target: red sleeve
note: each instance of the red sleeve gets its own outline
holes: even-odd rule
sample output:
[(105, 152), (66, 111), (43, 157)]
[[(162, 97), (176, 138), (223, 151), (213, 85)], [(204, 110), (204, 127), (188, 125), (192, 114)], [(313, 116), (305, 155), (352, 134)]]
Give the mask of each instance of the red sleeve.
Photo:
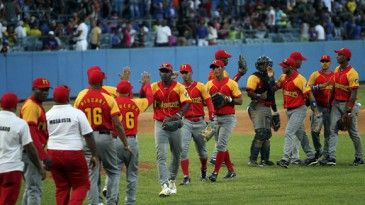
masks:
[(29, 125), (30, 131), (34, 146), (36, 147), (37, 151), (39, 156), (42, 161), (46, 159), (47, 157), (48, 159), (48, 156), (44, 149), (39, 140), (39, 137), (37, 135), (37, 127), (34, 125)]
[(209, 98), (205, 100), (206, 104), (208, 108), (209, 119), (213, 119), (214, 117), (214, 106), (212, 102), (212, 100), (213, 99)]
[(154, 100), (153, 96), (151, 86), (150, 84), (145, 84), (147, 85), (142, 86), (140, 90), (140, 95), (145, 97), (148, 101), (148, 106), (150, 106), (153, 102), (153, 98)]
[(242, 76), (240, 73), (238, 73), (231, 79), (237, 82), (239, 81)]

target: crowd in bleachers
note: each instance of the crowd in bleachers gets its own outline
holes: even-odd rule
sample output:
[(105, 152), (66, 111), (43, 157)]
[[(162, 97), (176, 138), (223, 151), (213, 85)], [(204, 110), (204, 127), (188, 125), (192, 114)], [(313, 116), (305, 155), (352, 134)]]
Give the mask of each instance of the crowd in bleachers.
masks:
[[(87, 41), (87, 49), (124, 48), (162, 46), (206, 46), (218, 44), (230, 44), (253, 43), (307, 41), (323, 41), (361, 39), (365, 39), (365, 0), (263, 0), (259, 1), (247, 0), (214, 0), (210, 1), (202, 0), (187, 0), (183, 1), (173, 0), (60, 0), (56, 1), (48, 0), (0, 0), (0, 36), (2, 52), (13, 51), (23, 51), (73, 49), (78, 49), (77, 44), (83, 40)], [(79, 19), (85, 19), (84, 23)]]

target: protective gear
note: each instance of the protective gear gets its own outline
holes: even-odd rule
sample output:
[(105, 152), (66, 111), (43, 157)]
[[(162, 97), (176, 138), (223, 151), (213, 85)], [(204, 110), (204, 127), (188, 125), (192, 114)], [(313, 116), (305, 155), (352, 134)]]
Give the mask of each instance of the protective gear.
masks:
[(168, 131), (175, 131), (182, 127), (183, 125), (183, 123), (181, 119), (175, 118), (166, 117), (163, 122), (162, 125), (162, 129)]
[(265, 56), (261, 56), (256, 60), (255, 65), (255, 67), (258, 69), (259, 66), (263, 64), (266, 64), (271, 67), (273, 66), (273, 62), (269, 57)]
[(215, 110), (216, 109), (224, 105), (229, 102), (232, 102), (232, 98), (229, 97), (219, 92), (215, 93), (214, 93), (211, 98), (212, 98), (212, 102), (214, 106)]
[(259, 129), (255, 129), (256, 134), (256, 138), (261, 141), (264, 141), (271, 138), (272, 134), (270, 129), (262, 128), (257, 128)]
[(213, 121), (209, 122), (211, 123), (207, 123), (207, 125), (205, 129), (201, 131), (200, 135), (203, 137), (206, 142), (207, 142), (214, 136), (215, 132), (215, 122)]
[(278, 131), (280, 127), (280, 117), (278, 113), (277, 113), (273, 115), (272, 118), (271, 127), (275, 130), (273, 131)]
[(238, 72), (242, 75), (244, 75), (247, 71), (247, 63), (245, 59), (242, 54), (239, 55), (238, 64), (238, 69), (239, 67)]
[(252, 100), (249, 105), (249, 109), (250, 108), (254, 110), (256, 110), (257, 104), (258, 106), (258, 101), (256, 100)]
[(319, 115), (314, 116), (313, 121), (314, 119), (314, 126), (312, 126), (312, 130), (311, 131), (315, 133), (319, 133), (323, 124), (323, 119), (321, 114), (317, 114)]

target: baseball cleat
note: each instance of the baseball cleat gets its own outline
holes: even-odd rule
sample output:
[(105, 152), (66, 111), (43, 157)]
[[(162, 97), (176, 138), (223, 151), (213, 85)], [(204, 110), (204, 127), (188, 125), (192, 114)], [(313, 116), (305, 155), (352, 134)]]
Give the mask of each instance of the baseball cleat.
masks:
[(207, 176), (207, 172), (208, 171), (205, 170), (201, 171), (201, 181), (207, 181), (208, 177)]
[(162, 186), (162, 190), (159, 194), (160, 197), (166, 197), (170, 195), (170, 190), (167, 184), (165, 184)]
[(314, 157), (310, 159), (306, 159), (304, 162), (304, 163), (306, 166), (310, 166), (318, 164), (318, 162), (317, 158)]
[(336, 166), (336, 159), (329, 158), (331, 159), (327, 159), (326, 165), (332, 166)]
[(185, 186), (190, 184), (190, 180), (191, 181), (189, 177), (190, 176), (184, 176), (183, 182), (179, 184)]
[(170, 178), (169, 183), (170, 193), (172, 194), (176, 194), (177, 192), (176, 183), (175, 185), (175, 180), (171, 180)]
[(103, 196), (106, 198), (107, 193), (107, 189), (105, 187), (102, 192)]
[(277, 161), (277, 165), (282, 167), (287, 168), (289, 167), (289, 161), (283, 160), (279, 160), (281, 161)]
[(353, 162), (353, 166), (363, 166), (364, 164), (364, 162), (362, 158), (355, 158), (355, 160)]
[(292, 161), (291, 164), (294, 164), (300, 166), (305, 166), (305, 163), (299, 159), (298, 160)]
[(315, 154), (315, 158), (318, 159), (321, 157), (322, 157), (323, 153), (321, 151), (317, 151)]
[(216, 182), (218, 173), (213, 172), (209, 177), (208, 177), (210, 181), (215, 182)]
[(235, 172), (228, 171), (227, 175), (223, 178), (226, 179), (231, 179), (236, 177), (237, 176)]
[(275, 163), (269, 160), (267, 161), (261, 160), (259, 164), (259, 166), (274, 166), (275, 164)]
[(256, 161), (252, 160), (251, 159), (248, 163), (248, 166), (253, 167), (258, 166), (258, 163)]

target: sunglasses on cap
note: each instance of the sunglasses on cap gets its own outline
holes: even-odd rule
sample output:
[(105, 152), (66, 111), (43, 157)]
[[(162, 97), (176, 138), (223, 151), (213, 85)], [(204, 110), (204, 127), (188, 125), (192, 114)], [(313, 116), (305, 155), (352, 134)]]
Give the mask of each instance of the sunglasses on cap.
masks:
[(291, 67), (291, 65), (285, 61), (282, 62), (289, 67)]
[(166, 69), (160, 69), (160, 72), (163, 73), (169, 73), (170, 71)]
[(183, 74), (187, 74), (188, 72), (186, 71), (182, 71), (179, 73)]
[(319, 62), (323, 63), (327, 63), (331, 61), (327, 60), (322, 60)]

